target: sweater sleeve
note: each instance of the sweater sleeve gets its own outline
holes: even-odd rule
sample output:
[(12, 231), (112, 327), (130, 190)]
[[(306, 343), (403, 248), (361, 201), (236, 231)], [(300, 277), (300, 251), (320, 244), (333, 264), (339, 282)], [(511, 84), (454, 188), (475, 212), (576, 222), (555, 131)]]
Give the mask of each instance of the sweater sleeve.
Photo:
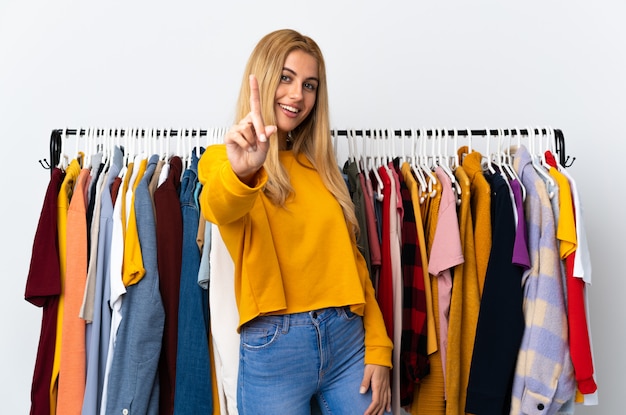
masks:
[(201, 210), (208, 221), (219, 225), (230, 223), (241, 218), (251, 210), (261, 190), (267, 181), (267, 174), (262, 167), (257, 173), (252, 187), (240, 181), (232, 169), (227, 157), (225, 145), (215, 145), (207, 148), (199, 162), (198, 170), (199, 180), (203, 186), (200, 198)]
[(391, 357), (393, 346), (392, 342), (388, 336), (383, 319), (367, 269), (367, 265), (356, 244), (353, 238), (353, 249), (364, 289), (365, 302), (363, 311), (353, 308), (353, 311), (363, 315), (363, 320), (365, 332), (365, 364), (375, 364), (392, 368)]

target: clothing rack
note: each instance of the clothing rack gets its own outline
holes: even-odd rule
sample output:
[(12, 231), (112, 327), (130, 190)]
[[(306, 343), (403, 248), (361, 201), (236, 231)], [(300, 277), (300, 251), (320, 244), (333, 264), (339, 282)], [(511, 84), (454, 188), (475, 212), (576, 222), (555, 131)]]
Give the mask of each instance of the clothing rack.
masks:
[[(367, 137), (374, 137), (387, 138), (390, 132), (396, 137), (411, 137), (414, 131), (419, 138), (422, 130), (427, 137), (446, 135), (446, 137), (452, 137), (456, 136), (463, 137), (473, 136), (485, 137), (488, 135), (492, 137), (497, 137), (501, 135), (515, 137), (520, 136), (529, 136), (529, 130), (525, 128), (516, 128), (512, 129), (446, 129), (404, 130), (396, 129), (390, 130), (386, 129), (348, 130), (331, 130), (331, 134), (339, 136), (347, 136), (351, 133), (356, 136)], [(555, 150), (559, 158), (559, 164), (565, 167), (570, 167), (577, 158), (568, 156), (565, 150), (565, 139), (562, 130), (554, 128)], [(548, 130), (544, 128), (539, 129), (535, 128), (534, 133), (538, 135), (543, 134), (547, 134)]]
[[(387, 138), (391, 133), (395, 137), (410, 137), (415, 133), (418, 137), (423, 133), (428, 137), (444, 135), (448, 137), (482, 137), (489, 136), (493, 137), (506, 136), (514, 137), (528, 136), (530, 131), (526, 128), (502, 129), (436, 129), (427, 129), (406, 130), (400, 129), (343, 129), (331, 130), (331, 135), (338, 137), (352, 135), (359, 137), (374, 137)], [(49, 169), (59, 163), (62, 147), (61, 143), (63, 135), (70, 136), (84, 136), (90, 133), (98, 136), (108, 134), (117, 137), (124, 137), (130, 129), (108, 128), (88, 129), (81, 128), (79, 129), (53, 129), (50, 138), (50, 162), (45, 159), (39, 161), (43, 168)], [(193, 128), (185, 128), (183, 129), (132, 129), (135, 134), (143, 138), (151, 134), (157, 137), (182, 137), (197, 138), (209, 136), (210, 130)], [(565, 149), (565, 140), (563, 132), (559, 129), (554, 129), (555, 149), (561, 166), (570, 167), (577, 158), (568, 156)], [(544, 128), (533, 128), (536, 135), (547, 134), (548, 130)], [(220, 131), (220, 129), (215, 129), (211, 132)]]
[(63, 136), (77, 136), (81, 137), (89, 134), (93, 134), (99, 137), (107, 134), (114, 137), (124, 137), (131, 131), (137, 136), (144, 138), (152, 134), (157, 137), (186, 137), (193, 138), (206, 137), (210, 131), (206, 129), (191, 128), (177, 129), (148, 129), (142, 128), (138, 129), (134, 128), (130, 129), (114, 128), (101, 128), (89, 129), (81, 128), (77, 129), (68, 128), (64, 129), (52, 129), (49, 146), (50, 161), (44, 158), (39, 160), (40, 165), (46, 169), (50, 169), (54, 166), (58, 165), (61, 156)]

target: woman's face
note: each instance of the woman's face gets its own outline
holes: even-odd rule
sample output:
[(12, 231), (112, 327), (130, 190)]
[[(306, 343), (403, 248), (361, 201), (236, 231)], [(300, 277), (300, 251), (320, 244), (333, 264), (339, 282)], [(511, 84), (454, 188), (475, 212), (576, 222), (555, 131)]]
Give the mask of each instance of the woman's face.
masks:
[(275, 94), (275, 112), (279, 138), (285, 139), (288, 133), (293, 130), (305, 120), (312, 110), (315, 104), (319, 82), (318, 71), (318, 62), (312, 55), (300, 50), (294, 50), (287, 57), (283, 67), (279, 84)]

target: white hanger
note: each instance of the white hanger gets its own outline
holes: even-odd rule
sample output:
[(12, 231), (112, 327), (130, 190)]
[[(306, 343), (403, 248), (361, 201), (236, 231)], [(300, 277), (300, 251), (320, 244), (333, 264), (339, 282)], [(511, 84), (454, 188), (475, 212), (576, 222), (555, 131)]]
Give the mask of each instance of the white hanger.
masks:
[(143, 146), (144, 130), (141, 128), (136, 128), (135, 132), (134, 141), (134, 148), (133, 161), (136, 163), (139, 159), (143, 153)]
[(451, 182), (454, 184), (456, 183), (456, 179), (450, 167), (447, 141), (448, 141), (447, 129), (443, 128), (441, 131), (441, 135), (438, 146), (438, 163), (443, 169), (450, 178)]
[(224, 138), (223, 130), (218, 128), (218, 129), (215, 130), (214, 143), (219, 143), (223, 142), (223, 136)]
[(379, 140), (377, 132), (375, 129), (372, 129), (370, 138), (371, 142), (371, 154), (373, 162), (373, 167), (377, 169), (378, 168), (382, 165), (382, 164), (379, 159)]
[(439, 133), (437, 129), (431, 129), (431, 135), (426, 137), (430, 137), (430, 153), (426, 153), (427, 166), (428, 166), (430, 171), (434, 173), (434, 170), (437, 165), (437, 144), (439, 140), (438, 135)]
[(486, 150), (486, 167), (490, 174), (495, 174), (496, 172), (492, 165), (492, 157), (490, 149), (491, 140), (492, 138), (491, 133), (489, 128), (486, 128), (486, 143), (487, 141)]
[(348, 136), (349, 151), (351, 154), (350, 158), (352, 162), (356, 164), (358, 174), (362, 173), (361, 159), (361, 155), (359, 155), (358, 148), (353, 128), (346, 131)]
[[(426, 153), (426, 144), (425, 140), (429, 138), (425, 129), (420, 129), (422, 140), (420, 163), (418, 164), (422, 170), (429, 180), (427, 182), (429, 196), (432, 197), (436, 196), (436, 190), (432, 187), (437, 184), (437, 179), (430, 168), (432, 167), (429, 163), (430, 160)], [(432, 155), (432, 148), (431, 153)]]
[(149, 128), (145, 128), (147, 129), (142, 129), (141, 140), (140, 139), (141, 147), (141, 159), (148, 159), (150, 150), (149, 145), (152, 140), (153, 133), (153, 129)]
[(158, 139), (159, 135), (159, 130), (156, 128), (151, 128), (150, 131), (150, 135), (147, 137), (148, 139), (147, 145), (148, 147), (146, 154), (146, 156), (149, 160), (153, 155), (158, 154), (156, 146), (156, 143)]
[(155, 131), (155, 136), (153, 141), (152, 146), (151, 156), (156, 155), (160, 158), (161, 156), (161, 144), (164, 140), (164, 138), (165, 132), (163, 128), (156, 128)]
[(229, 130), (229, 128), (228, 127), (224, 127), (220, 130), (220, 134), (219, 137), (221, 142), (223, 142), (225, 136)]
[(109, 152), (109, 157), (112, 161), (115, 153), (115, 149), (118, 145), (118, 141), (120, 136), (122, 132), (122, 130), (118, 128), (117, 128), (113, 130), (112, 130), (114, 134), (111, 136), (108, 150)]
[(112, 159), (114, 154), (114, 150), (119, 134), (121, 134), (121, 130), (116, 128), (117, 129), (111, 129), (111, 134), (107, 148), (108, 156), (109, 154), (109, 159)]
[(420, 185), (419, 190), (420, 199), (420, 203), (423, 203), (425, 199), (422, 195), (427, 191), (427, 183), (424, 174), (419, 166), (419, 162), (417, 150), (418, 142), (417, 135), (418, 137), (418, 132), (416, 129), (412, 129), (412, 140), (411, 167), (414, 175)]
[(197, 158), (199, 159), (201, 156), (201, 150), (200, 139), (201, 129), (199, 128), (195, 130), (196, 132), (195, 143), (196, 141), (195, 149), (195, 153)]
[(354, 137), (352, 134), (352, 130), (348, 130), (347, 132), (348, 152), (348, 158), (350, 162), (356, 162), (356, 158), (354, 148), (355, 143), (354, 142)]
[[(361, 136), (361, 150), (358, 162), (360, 170), (364, 172), (367, 177), (367, 163), (368, 155), (366, 149), (366, 144), (368, 140), (366, 140), (365, 133), (363, 132)], [(350, 134), (356, 137), (356, 134), (354, 130), (350, 130)], [(355, 140), (355, 144), (356, 146), (356, 142)]]
[(135, 130), (134, 138), (133, 143), (133, 152), (132, 156), (133, 158), (133, 162), (136, 163), (139, 159), (140, 156), (142, 152), (142, 141), (143, 131), (142, 129), (137, 127)]
[[(86, 168), (90, 169), (94, 166), (91, 165), (91, 160), (93, 153), (95, 128), (91, 127), (85, 128), (85, 149), (84, 153), (85, 153), (83, 165)], [(78, 129), (76, 134), (80, 135), (80, 129)]]
[(190, 161), (191, 153), (189, 148), (189, 144), (191, 132), (191, 130), (182, 129), (180, 132), (181, 136), (180, 139), (181, 139), (183, 155), (183, 171), (187, 170), (191, 165)]
[(102, 163), (106, 164), (106, 163), (109, 159), (109, 147), (111, 135), (113, 134), (112, 128), (108, 127), (110, 128), (103, 128), (102, 132), (102, 136), (100, 140), (101, 143), (100, 148), (103, 155), (103, 158)]
[(134, 159), (136, 154), (137, 142), (137, 136), (138, 132), (137, 128), (131, 128), (128, 140), (128, 163), (134, 163)]
[[(448, 169), (452, 172), (454, 171), (452, 164), (453, 159), (451, 154), (449, 153), (449, 149), (448, 144), (451, 138), (453, 139), (454, 130), (449, 130), (447, 128), (443, 128), (442, 132), (443, 144), (443, 148), (442, 153), (444, 158), (444, 162)], [(451, 135), (449, 131), (453, 131)], [(455, 175), (452, 173), (453, 177)]]
[(210, 133), (207, 134), (207, 147), (217, 143), (220, 141), (218, 141), (220, 129), (219, 127), (213, 127), (215, 128), (211, 128)]
[[(128, 127), (123, 130), (123, 134), (121, 136), (119, 140), (120, 147), (123, 147), (124, 152), (123, 150), (122, 167), (126, 167), (128, 163), (129, 143), (130, 130)], [(122, 137), (124, 142), (123, 146), (121, 145), (122, 141)]]
[[(384, 185), (380, 176), (377, 170), (376, 162), (376, 158), (372, 149), (375, 141), (375, 132), (368, 140), (370, 144), (370, 151), (367, 158), (368, 162), (368, 171), (372, 172), (376, 180), (378, 186), (377, 191), (375, 196), (378, 201), (382, 201), (384, 197), (383, 198), (382, 190), (384, 189)], [(376, 130), (371, 130), (374, 132)]]
[(98, 168), (99, 166), (93, 165), (93, 155), (100, 153), (100, 161), (102, 161), (102, 153), (101, 149), (102, 145), (101, 141), (104, 134), (104, 130), (99, 128), (93, 128), (91, 141), (92, 149), (91, 153), (92, 163), (91, 161), (92, 168)]
[(557, 158), (556, 150), (555, 135), (554, 130), (551, 126), (547, 126), (546, 129), (548, 137), (548, 147), (552, 154), (556, 164), (558, 170), (560, 171), (564, 169), (564, 168), (560, 163), (560, 161), (558, 157)]
[(111, 139), (111, 146), (110, 150), (111, 158), (114, 156), (116, 147), (119, 147), (119, 143), (121, 138), (122, 130), (121, 128), (117, 128), (113, 131), (115, 132)]
[(177, 154), (176, 153), (172, 148), (172, 138), (175, 131), (172, 127), (169, 127), (165, 136), (163, 137), (165, 138), (164, 149), (165, 161), (169, 163), (172, 157)]
[(102, 162), (105, 166), (109, 166), (110, 154), (110, 142), (112, 131), (111, 127), (107, 129), (103, 129), (103, 131), (101, 141), (101, 146), (102, 156), (103, 154)]
[(497, 149), (494, 154), (493, 163), (497, 166), (500, 173), (503, 178), (508, 181), (510, 180), (510, 177), (504, 166), (503, 161), (504, 155), (502, 151), (503, 129), (498, 128), (497, 139), (498, 137), (497, 144)]
[[(439, 145), (439, 164), (450, 179), (453, 189), (455, 193), (455, 197), (457, 205), (461, 203), (460, 199), (461, 191), (460, 185), (450, 167), (448, 149), (447, 129), (443, 128), (441, 132), (441, 139)], [(442, 153), (441, 148), (441, 141), (443, 141), (444, 148)]]
[[(119, 135), (116, 136), (116, 141), (115, 145), (122, 151), (122, 163), (119, 171), (117, 177), (122, 178), (126, 172), (127, 168), (127, 163), (126, 165), (127, 159), (128, 149), (126, 145), (127, 139), (129, 132), (129, 128), (119, 129)], [(124, 140), (125, 145), (122, 145), (122, 140)]]
[(80, 138), (81, 138), (80, 129), (78, 129), (76, 135), (75, 145), (74, 152), (75, 156), (79, 162), (82, 168), (83, 166), (84, 168), (84, 158), (79, 157), (81, 153)]
[(391, 128), (386, 130), (387, 144), (388, 142), (387, 149), (388, 153), (387, 160), (387, 164), (392, 163), (394, 159), (397, 155), (396, 148), (396, 143), (395, 132), (393, 128)]
[(460, 165), (460, 161), (458, 153), (458, 130), (454, 128), (453, 133), (453, 143), (454, 153), (452, 157), (452, 163), (451, 167), (454, 172)]
[(131, 146), (130, 159), (131, 163), (135, 163), (137, 157), (140, 153), (141, 149), (141, 137), (142, 131), (139, 127), (132, 128), (132, 134), (131, 136), (132, 140), (130, 146)]
[(205, 148), (207, 148), (212, 144), (213, 140), (213, 136), (215, 135), (215, 131), (218, 130), (219, 127), (211, 127), (207, 129), (207, 132), (205, 140)]
[[(550, 144), (550, 140), (554, 143), (554, 137), (550, 135), (550, 129), (548, 127), (540, 129), (540, 160), (541, 164), (545, 169), (549, 171), (551, 167), (547, 162), (545, 154), (546, 151), (551, 150)], [(546, 142), (544, 146), (544, 138)]]
[(382, 130), (378, 129), (380, 130), (375, 130), (376, 142), (377, 144), (376, 149), (376, 153), (379, 167), (383, 167), (387, 165), (387, 160), (385, 148), (385, 137)]
[[(458, 153), (459, 148), (455, 141), (455, 145), (456, 149), (455, 154), (457, 154), (457, 164), (458, 162), (460, 166), (461, 165), (466, 155), (470, 154), (473, 151), (472, 146), (472, 131), (469, 127), (465, 129), (466, 133), (467, 146), (467, 151), (461, 154), (461, 156), (458, 155), (459, 151)], [(457, 130), (456, 135), (458, 135), (458, 131)]]
[(192, 157), (195, 151), (193, 141), (194, 143), (194, 138), (195, 130), (192, 128), (186, 130), (186, 134), (184, 137), (184, 142), (183, 140), (185, 150), (185, 154), (188, 159), (188, 166), (191, 166)]
[(378, 162), (378, 167), (384, 167), (386, 164), (385, 141), (384, 135), (383, 134), (383, 130), (375, 130), (376, 144), (376, 154)]
[(407, 155), (405, 147), (406, 137), (404, 129), (400, 129), (400, 134), (401, 150), (401, 154), (399, 155), (401, 159), (401, 161), (400, 165), (402, 165), (407, 162)]
[[(535, 152), (534, 146), (535, 136), (535, 132), (534, 128), (526, 127), (529, 135), (529, 141), (531, 148), (530, 152), (531, 156), (532, 166), (543, 179), (550, 184), (550, 188), (553, 188), (556, 184), (554, 180), (547, 172), (544, 167), (540, 165)], [(554, 191), (549, 191), (549, 195), (550, 199), (554, 196)]]
[(141, 143), (142, 147), (142, 158), (148, 159), (150, 157), (152, 150), (152, 144), (154, 140), (156, 135), (155, 133), (155, 129), (151, 128), (145, 128), (143, 130)]
[(161, 134), (160, 137), (158, 144), (159, 144), (159, 152), (158, 150), (159, 158), (160, 160), (164, 161), (167, 159), (166, 144), (166, 143), (168, 139), (168, 133), (167, 129), (164, 128), (160, 129)]
[(377, 154), (379, 162), (379, 166), (381, 166), (386, 169), (388, 162), (388, 153), (386, 150), (386, 143), (387, 145), (386, 136), (384, 130), (381, 129), (377, 130), (378, 138)]
[(183, 155), (182, 142), (182, 129), (178, 129), (174, 131), (177, 138), (176, 141), (176, 154), (183, 159), (184, 159)]
[(100, 150), (100, 144), (101, 136), (103, 133), (100, 128), (94, 127), (93, 127), (91, 131), (91, 136), (90, 143), (91, 147), (90, 156), (91, 160), (90, 164), (92, 168), (96, 168), (99, 166), (94, 166), (93, 163), (93, 155), (99, 154)]
[(522, 200), (525, 201), (527, 193), (526, 189), (519, 176), (515, 170), (513, 166), (513, 159), (510, 153), (512, 131), (509, 131), (509, 136), (506, 149), (505, 161), (504, 165), (505, 167), (505, 171), (508, 173), (511, 180), (516, 180), (519, 184), (521, 188), (522, 196)]
[(162, 130), (161, 130), (157, 128), (153, 128), (152, 130), (151, 128), (151, 133), (152, 137), (150, 137), (149, 142), (149, 149), (148, 154), (147, 152), (148, 157), (159, 154), (157, 145), (160, 139), (161, 141), (162, 137)]
[(60, 137), (59, 146), (60, 144), (59, 153), (59, 158), (56, 166), (55, 167), (60, 169), (63, 170), (65, 169), (64, 162), (64, 148), (65, 144), (64, 143), (67, 133), (67, 128), (65, 128), (61, 130)]

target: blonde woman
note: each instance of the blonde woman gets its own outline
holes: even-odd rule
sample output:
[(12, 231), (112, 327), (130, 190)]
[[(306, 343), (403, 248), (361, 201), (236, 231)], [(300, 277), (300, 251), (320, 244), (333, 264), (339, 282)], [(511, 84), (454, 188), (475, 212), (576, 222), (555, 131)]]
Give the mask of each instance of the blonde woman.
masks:
[(235, 294), (240, 317), (239, 328), (241, 336), (237, 402), (240, 414), (311, 414), (310, 399), (316, 400), (323, 414), (382, 414), (390, 411), (391, 392), (389, 378), (392, 344), (386, 332), (365, 262), (356, 245), (357, 221), (345, 183), (337, 166), (331, 143), (325, 65), (321, 51), (313, 40), (292, 30), (279, 30), (264, 36), (252, 53), (246, 67), (238, 102), (237, 122), (224, 136), (224, 145), (209, 146), (199, 162), (199, 177), (202, 184), (201, 209), (206, 218), (217, 225), (235, 265)]

